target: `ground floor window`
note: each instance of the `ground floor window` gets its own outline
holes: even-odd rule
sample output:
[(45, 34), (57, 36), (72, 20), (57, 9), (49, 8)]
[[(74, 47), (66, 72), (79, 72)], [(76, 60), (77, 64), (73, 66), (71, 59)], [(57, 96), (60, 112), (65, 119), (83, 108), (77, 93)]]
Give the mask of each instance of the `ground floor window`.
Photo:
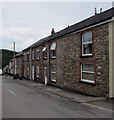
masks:
[(51, 81), (56, 82), (56, 65), (52, 65), (51, 68)]
[(90, 83), (95, 83), (94, 70), (94, 64), (88, 63), (84, 63), (82, 64), (81, 65), (81, 81), (87, 82)]
[(32, 66), (32, 80), (34, 80), (34, 66)]
[(36, 77), (39, 78), (39, 66), (37, 66), (36, 69)]
[(27, 77), (29, 77), (30, 71), (29, 70), (29, 66), (27, 66)]

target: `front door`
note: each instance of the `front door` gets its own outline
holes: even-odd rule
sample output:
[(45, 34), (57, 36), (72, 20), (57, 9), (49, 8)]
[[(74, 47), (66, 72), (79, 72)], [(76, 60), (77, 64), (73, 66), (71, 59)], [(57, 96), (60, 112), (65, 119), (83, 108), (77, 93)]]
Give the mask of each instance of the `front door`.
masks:
[(45, 66), (44, 69), (44, 75), (45, 85), (47, 85), (47, 78), (48, 80), (47, 75), (47, 66)]

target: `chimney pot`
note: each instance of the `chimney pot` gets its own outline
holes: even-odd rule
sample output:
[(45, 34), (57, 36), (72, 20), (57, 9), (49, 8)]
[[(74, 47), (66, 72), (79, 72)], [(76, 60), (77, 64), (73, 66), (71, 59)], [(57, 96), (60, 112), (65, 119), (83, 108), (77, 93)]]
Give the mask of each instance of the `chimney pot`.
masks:
[(51, 33), (52, 34), (56, 33), (55, 32), (53, 27)]
[(102, 12), (102, 8), (100, 8), (100, 14)]
[(95, 7), (95, 16), (97, 13), (97, 9)]

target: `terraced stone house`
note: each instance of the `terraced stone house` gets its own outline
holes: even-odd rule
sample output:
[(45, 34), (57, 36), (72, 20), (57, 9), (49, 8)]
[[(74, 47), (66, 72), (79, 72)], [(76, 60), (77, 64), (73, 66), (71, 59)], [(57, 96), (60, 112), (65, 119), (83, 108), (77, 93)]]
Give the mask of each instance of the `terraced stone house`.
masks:
[(23, 68), (23, 75), (25, 78), (46, 84), (48, 84), (62, 88), (71, 90), (86, 94), (88, 94), (96, 96), (105, 96), (114, 97), (114, 86), (113, 88), (114, 83), (113, 79), (114, 77), (113, 70), (114, 72), (114, 66), (113, 62), (114, 60), (114, 56), (112, 55), (114, 50), (113, 46), (114, 44), (114, 7), (112, 7), (112, 8), (108, 10), (95, 15), (88, 18), (80, 22), (66, 28), (58, 32), (55, 32), (53, 28), (51, 33), (52, 34), (38, 41), (22, 51), (23, 53), (23, 64), (22, 62)]

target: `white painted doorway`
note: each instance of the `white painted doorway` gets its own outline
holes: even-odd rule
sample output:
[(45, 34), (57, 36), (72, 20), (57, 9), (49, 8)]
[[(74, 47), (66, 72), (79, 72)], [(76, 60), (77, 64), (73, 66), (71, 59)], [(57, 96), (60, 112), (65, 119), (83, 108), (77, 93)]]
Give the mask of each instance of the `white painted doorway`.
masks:
[(45, 85), (47, 85), (47, 79), (48, 81), (47, 74), (47, 66), (45, 66), (44, 69), (44, 73)]
[(34, 80), (34, 66), (32, 66), (32, 80)]

